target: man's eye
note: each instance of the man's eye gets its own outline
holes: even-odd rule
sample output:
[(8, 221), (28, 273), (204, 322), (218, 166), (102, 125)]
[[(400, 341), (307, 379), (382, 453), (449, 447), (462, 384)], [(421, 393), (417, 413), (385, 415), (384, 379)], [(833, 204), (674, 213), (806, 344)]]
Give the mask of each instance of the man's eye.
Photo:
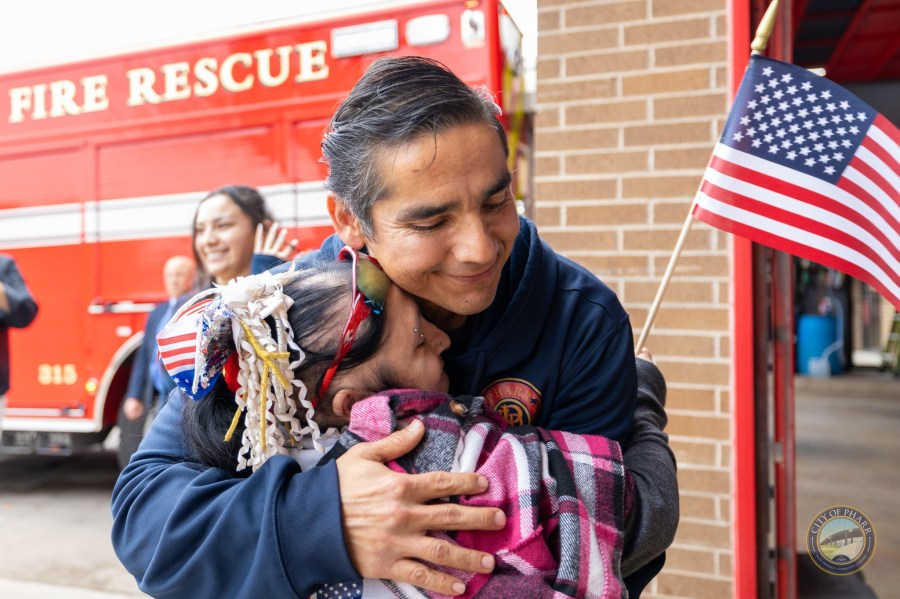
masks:
[(409, 225), (412, 230), (419, 232), (429, 232), (434, 231), (438, 229), (443, 225), (443, 221), (437, 223), (428, 225), (421, 225), (413, 224)]

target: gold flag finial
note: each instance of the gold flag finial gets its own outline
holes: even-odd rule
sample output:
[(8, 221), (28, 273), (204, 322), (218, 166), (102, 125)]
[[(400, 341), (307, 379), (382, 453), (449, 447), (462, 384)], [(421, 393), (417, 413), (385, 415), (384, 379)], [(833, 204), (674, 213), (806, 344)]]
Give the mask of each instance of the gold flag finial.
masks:
[(751, 44), (752, 53), (757, 54), (763, 53), (766, 49), (768, 44), (769, 38), (772, 32), (777, 14), (778, 0), (773, 0), (769, 5), (758, 27), (754, 38)]

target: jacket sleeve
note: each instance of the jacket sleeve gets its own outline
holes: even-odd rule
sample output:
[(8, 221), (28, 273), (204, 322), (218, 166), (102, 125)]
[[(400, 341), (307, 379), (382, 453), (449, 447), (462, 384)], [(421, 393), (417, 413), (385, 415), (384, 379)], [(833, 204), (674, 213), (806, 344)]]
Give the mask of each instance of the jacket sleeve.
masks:
[(679, 518), (679, 496), (674, 455), (668, 444), (668, 436), (663, 431), (667, 422), (667, 417), (664, 409), (666, 392), (665, 380), (659, 370), (653, 363), (637, 358), (638, 393), (633, 426), (623, 449), (623, 455), (626, 469), (632, 477), (635, 487), (636, 499), (626, 534), (626, 539), (622, 562), (622, 572), (625, 577), (631, 575), (658, 557), (673, 541)]
[(195, 464), (185, 450), (180, 426), (183, 398), (176, 388), (114, 487), (112, 498), (112, 542), (117, 555), (145, 593), (158, 597), (195, 599), (206, 597), (306, 597), (321, 583), (351, 580), (359, 577), (349, 559), (343, 537), (337, 471), (334, 463), (301, 473), (295, 460), (285, 456), (275, 456), (251, 476), (237, 479), (226, 472)]
[(156, 320), (153, 316), (161, 309), (158, 305), (148, 316), (144, 329), (144, 336), (141, 344), (136, 352), (133, 360), (126, 393), (126, 397), (133, 397), (145, 400), (144, 388), (148, 383), (150, 361), (155, 357), (155, 342), (152, 332), (156, 327)]
[(38, 311), (38, 307), (27, 286), (14, 260), (6, 257), (0, 267), (0, 277), (9, 305), (9, 312), (0, 311), (0, 326), (19, 328), (27, 327), (34, 319)]

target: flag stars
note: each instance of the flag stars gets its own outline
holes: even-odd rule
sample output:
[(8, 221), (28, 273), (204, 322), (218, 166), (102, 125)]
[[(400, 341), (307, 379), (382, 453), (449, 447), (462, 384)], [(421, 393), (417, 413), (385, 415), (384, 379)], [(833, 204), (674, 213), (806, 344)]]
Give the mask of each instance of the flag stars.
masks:
[(788, 134), (786, 130), (782, 129), (777, 129), (775, 134), (779, 139), (783, 138)]
[(762, 71), (763, 75), (767, 77), (771, 76), (773, 72), (772, 68), (768, 66), (767, 66), (762, 69)]
[(785, 83), (790, 83), (793, 79), (793, 77), (788, 73), (781, 75), (781, 81)]
[(823, 126), (823, 127), (827, 125), (829, 121), (826, 117), (821, 117), (817, 119), (817, 123), (819, 126)]
[(765, 111), (765, 112), (768, 116), (772, 116), (776, 112), (776, 108), (773, 106), (768, 106)]
[(838, 109), (837, 108), (836, 104), (832, 102), (826, 104), (826, 108), (829, 112), (833, 112)]
[(820, 93), (820, 97), (825, 100), (829, 99), (833, 96), (832, 95), (830, 91), (826, 89)]
[(792, 101), (793, 106), (801, 106), (803, 103), (803, 99), (799, 97), (795, 97)]
[(786, 92), (791, 95), (795, 95), (798, 91), (798, 90), (797, 86), (793, 85), (791, 85), (787, 87)]
[(785, 93), (780, 90), (776, 90), (772, 95), (776, 100), (781, 100)]
[(822, 133), (822, 134), (825, 138), (829, 139), (834, 136), (834, 132), (830, 129), (824, 129)]
[(832, 157), (835, 161), (839, 162), (843, 161), (844, 157), (843, 153), (839, 152), (835, 152), (832, 156)]
[(824, 144), (820, 143), (816, 143), (813, 147), (814, 151), (819, 153), (823, 152), (825, 148)]
[(855, 119), (855, 116), (851, 113), (846, 113), (844, 117), (845, 121), (853, 123)]
[(857, 120), (863, 122), (867, 120), (867, 115), (863, 112), (858, 112), (856, 116)]
[(816, 94), (812, 93), (814, 94), (809, 94), (806, 96), (806, 100), (811, 103), (813, 103), (815, 102), (817, 98)]
[(789, 107), (789, 103), (785, 101), (781, 101), (778, 106), (779, 110), (783, 111), (787, 111)]
[(761, 94), (764, 93), (765, 89), (765, 85), (761, 83), (758, 83), (754, 88), (756, 92)]
[(786, 113), (783, 117), (784, 121), (788, 123), (791, 123), (796, 117), (792, 114), (794, 113)]
[(755, 136), (757, 130), (753, 127), (748, 127), (745, 132), (747, 136), (751, 137), (751, 138)]
[(734, 133), (732, 137), (733, 141), (737, 141), (738, 142), (742, 141), (743, 137), (743, 134), (739, 131), (738, 131)]
[(837, 149), (839, 146), (838, 142), (836, 140), (832, 140), (827, 143), (828, 148), (829, 148), (833, 150)]
[(763, 137), (763, 141), (766, 143), (770, 143), (774, 140), (774, 136), (770, 133), (765, 133), (767, 134)]
[(815, 142), (819, 139), (820, 135), (817, 131), (810, 131), (807, 135), (810, 140)]
[(823, 111), (822, 106), (814, 105), (811, 110), (813, 114), (820, 115)]
[(757, 111), (752, 114), (753, 121), (760, 121), (763, 117), (764, 115), (762, 111)]
[(806, 141), (804, 136), (800, 135), (795, 137), (793, 141), (797, 144), (800, 145), (804, 143)]
[(751, 142), (752, 147), (757, 148), (758, 148), (762, 145), (762, 141), (758, 138), (754, 138)]
[(779, 81), (777, 79), (773, 78), (774, 79), (769, 79), (767, 82), (768, 87), (773, 88), (777, 87), (779, 85)]
[(765, 132), (769, 129), (769, 125), (765, 122), (761, 122), (758, 126), (758, 130)]
[(805, 118), (809, 115), (809, 111), (807, 109), (803, 108), (804, 109), (800, 109), (797, 113), (798, 118)]
[(799, 150), (800, 155), (807, 156), (811, 153), (811, 151), (808, 147), (804, 146)]
[(812, 88), (812, 84), (808, 81), (804, 81), (800, 86), (803, 91), (808, 91)]
[(750, 120), (749, 116), (745, 115), (740, 118), (740, 124), (744, 126), (745, 126), (749, 125), (750, 121)]
[(750, 100), (747, 105), (748, 110), (755, 110), (758, 105), (758, 103), (754, 100)]
[(785, 149), (787, 149), (792, 145), (792, 141), (788, 139), (784, 139), (781, 143), (781, 147)]
[(805, 120), (803, 124), (803, 128), (808, 130), (813, 128), (815, 123), (811, 120)]
[(858, 127), (854, 126), (850, 126), (849, 130), (852, 135), (856, 135), (860, 132), (859, 131)]
[(759, 99), (760, 103), (767, 105), (771, 102), (771, 97), (767, 95), (762, 95)]
[(850, 106), (849, 102), (845, 100), (842, 100), (839, 104), (840, 108), (843, 110), (849, 110)]
[(851, 148), (853, 144), (852, 143), (849, 139), (845, 139), (843, 140), (842, 140), (840, 145), (844, 147), (845, 148)]
[(830, 166), (827, 166), (823, 169), (825, 173), (829, 175), (833, 175), (836, 171), (835, 167), (828, 165)]
[(779, 148), (777, 144), (774, 144), (769, 146), (768, 151), (771, 154), (777, 154), (780, 148)]
[(842, 120), (841, 116), (836, 114), (831, 117), (832, 124), (839, 124)]
[(819, 161), (823, 163), (823, 164), (827, 164), (831, 159), (830, 155), (824, 154), (823, 154), (819, 157)]
[(815, 166), (816, 163), (815, 159), (811, 158), (807, 158), (804, 163), (807, 167), (811, 167)]
[(785, 154), (785, 158), (789, 160), (795, 160), (797, 156), (797, 152), (796, 152), (792, 150), (790, 151), (789, 151)]

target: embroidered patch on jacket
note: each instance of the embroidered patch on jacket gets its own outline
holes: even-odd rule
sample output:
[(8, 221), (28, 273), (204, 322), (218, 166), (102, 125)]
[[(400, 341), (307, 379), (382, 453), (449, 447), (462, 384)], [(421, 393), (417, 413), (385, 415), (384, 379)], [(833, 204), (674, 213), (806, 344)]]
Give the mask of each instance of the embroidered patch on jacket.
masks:
[(541, 405), (541, 393), (529, 382), (521, 379), (513, 378), (496, 380), (486, 386), (481, 394), (485, 400), (486, 404), (502, 415), (510, 426), (525, 425), (532, 424)]

